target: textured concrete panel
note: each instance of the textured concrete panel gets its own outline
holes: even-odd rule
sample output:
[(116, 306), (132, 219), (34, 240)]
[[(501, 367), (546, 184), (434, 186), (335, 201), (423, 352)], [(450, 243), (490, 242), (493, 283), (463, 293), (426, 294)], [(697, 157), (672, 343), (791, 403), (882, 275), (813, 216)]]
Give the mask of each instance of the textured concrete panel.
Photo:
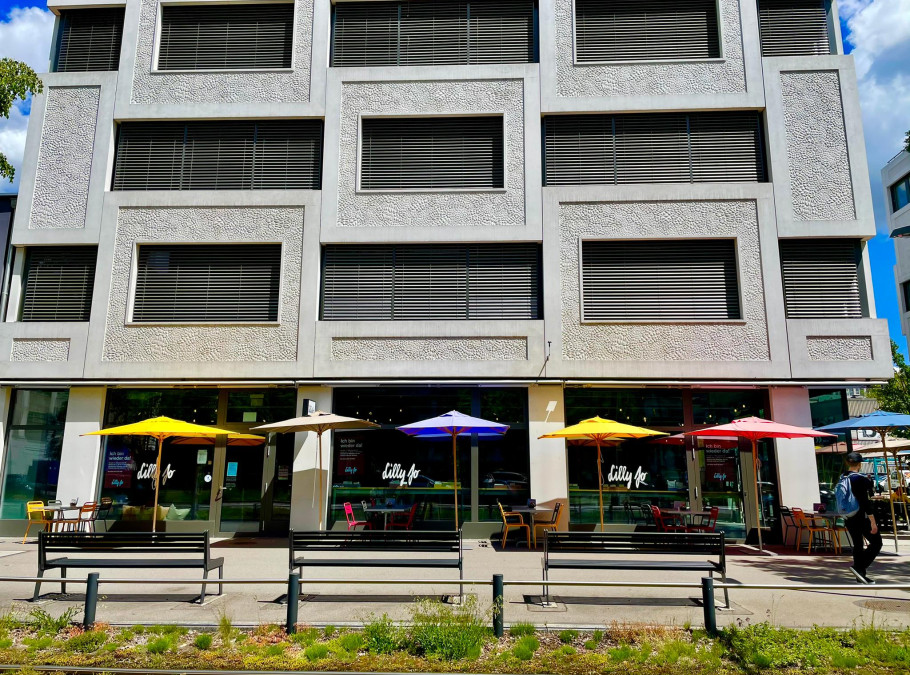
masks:
[(84, 229), (95, 134), (101, 91), (98, 86), (68, 87), (50, 87), (47, 92), (47, 102), (36, 170), (34, 195), (29, 229)]
[(564, 97), (671, 95), (737, 93), (746, 92), (746, 83), (739, 0), (720, 0), (723, 61), (709, 61), (685, 63), (621, 63), (605, 65), (577, 65), (573, 63), (574, 25), (573, 0), (555, 0), (556, 19), (557, 93)]
[[(560, 267), (561, 283), (563, 358), (567, 360), (662, 361), (762, 361), (770, 359), (760, 254), (757, 208), (753, 200), (731, 201), (567, 203), (560, 205)], [(660, 323), (650, 324), (616, 323), (580, 324), (579, 241), (583, 239), (633, 239), (682, 237), (737, 237), (738, 245), (743, 323)]]
[(852, 220), (856, 218), (839, 78), (837, 71), (808, 71), (804, 72), (782, 72), (780, 76), (794, 219), (798, 221), (829, 220)]
[[(449, 226), (478, 227), (523, 225), (525, 219), (523, 82), (519, 80), (495, 81), (360, 82), (343, 84), (340, 135), (338, 188), (338, 226), (359, 227), (420, 227)], [(359, 116), (375, 114), (480, 114), (504, 112), (505, 172), (506, 192), (384, 192), (360, 193), (356, 192), (359, 137)]]
[(810, 361), (873, 361), (872, 337), (846, 337), (808, 336), (806, 340), (806, 347), (808, 355)]
[[(304, 209), (300, 207), (163, 208), (123, 208), (119, 211), (103, 356), (103, 361), (126, 362), (218, 362), (296, 361), (299, 317), (299, 303)], [(279, 325), (126, 325), (132, 260), (137, 240), (142, 243), (211, 242), (282, 242), (281, 298), (279, 308)]]
[(331, 357), (333, 361), (508, 361), (527, 360), (528, 355), (527, 337), (470, 337), (448, 338), (435, 337), (419, 338), (404, 338), (390, 337), (388, 338), (332, 338)]
[(154, 48), (159, 3), (155, 0), (144, 0), (141, 9), (135, 69), (130, 102), (140, 104), (216, 103), (285, 102), (310, 101), (310, 79), (313, 24), (313, 0), (298, 0), (295, 4), (295, 31), (291, 72), (243, 71), (152, 73)]
[(30, 362), (34, 363), (45, 362), (67, 362), (69, 358), (70, 344), (70, 339), (23, 339), (12, 339), (12, 345), (10, 361), (15, 362)]

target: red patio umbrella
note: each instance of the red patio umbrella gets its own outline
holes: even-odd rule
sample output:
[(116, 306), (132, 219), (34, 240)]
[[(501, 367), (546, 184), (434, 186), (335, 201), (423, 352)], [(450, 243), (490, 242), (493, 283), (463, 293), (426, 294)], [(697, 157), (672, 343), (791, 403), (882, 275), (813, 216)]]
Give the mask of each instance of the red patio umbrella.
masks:
[(757, 445), (758, 440), (773, 438), (791, 438), (835, 437), (836, 435), (811, 429), (783, 424), (756, 417), (748, 417), (734, 420), (728, 424), (720, 425), (686, 433), (692, 436), (721, 436), (745, 438), (751, 441), (754, 473), (756, 485), (755, 498), (756, 515), (758, 519), (758, 533), (759, 549), (762, 550), (761, 519), (761, 511), (759, 499), (759, 483)]

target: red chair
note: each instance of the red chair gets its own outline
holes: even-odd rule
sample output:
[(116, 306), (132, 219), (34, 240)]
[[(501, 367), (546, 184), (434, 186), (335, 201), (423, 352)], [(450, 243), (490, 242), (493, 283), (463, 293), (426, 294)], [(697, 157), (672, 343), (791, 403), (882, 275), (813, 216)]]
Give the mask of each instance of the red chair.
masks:
[(372, 529), (372, 524), (367, 521), (357, 521), (354, 515), (352, 505), (348, 502), (343, 504), (347, 522), (348, 530), (355, 530), (357, 526), (362, 526), (366, 529)]
[[(651, 511), (658, 531), (665, 532), (685, 532), (686, 528), (662, 514), (658, 506), (651, 505)], [(668, 525), (668, 520), (670, 521)]]
[(712, 533), (716, 531), (716, 526), (719, 514), (719, 507), (714, 506), (710, 508), (710, 513), (707, 517), (703, 517), (702, 523), (688, 525), (685, 531), (692, 532), (708, 532)]
[(398, 514), (392, 514), (390, 522), (388, 524), (387, 529), (399, 529), (412, 530), (418, 509), (418, 505), (416, 502), (407, 512)]

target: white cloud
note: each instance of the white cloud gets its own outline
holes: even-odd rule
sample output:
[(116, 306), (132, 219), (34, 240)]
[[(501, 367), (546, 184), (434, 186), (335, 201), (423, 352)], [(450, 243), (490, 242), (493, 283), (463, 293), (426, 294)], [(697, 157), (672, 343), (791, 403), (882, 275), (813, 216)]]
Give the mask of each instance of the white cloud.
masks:
[(11, 186), (7, 178), (0, 181), (0, 193), (17, 191), (20, 175), (21, 163), (25, 145), (28, 117), (21, 111), (20, 107), (14, 105), (10, 112), (9, 120), (3, 119), (0, 123), (0, 153), (4, 154), (16, 169), (15, 181)]

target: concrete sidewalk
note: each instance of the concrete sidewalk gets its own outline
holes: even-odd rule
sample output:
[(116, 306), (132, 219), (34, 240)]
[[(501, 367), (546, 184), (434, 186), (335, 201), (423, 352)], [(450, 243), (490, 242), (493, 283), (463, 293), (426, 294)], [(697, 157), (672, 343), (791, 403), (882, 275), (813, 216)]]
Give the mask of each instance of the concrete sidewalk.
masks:
[[(228, 585), (223, 596), (208, 596), (205, 605), (197, 604), (199, 586), (180, 583), (179, 579), (199, 579), (199, 571), (151, 570), (101, 570), (101, 577), (169, 579), (173, 584), (101, 584), (97, 620), (115, 624), (157, 623), (214, 624), (225, 614), (237, 625), (285, 622), (286, 607), (277, 602), (287, 587), (275, 584)], [(505, 623), (524, 621), (539, 625), (596, 627), (615, 622), (702, 625), (701, 589), (550, 587), (557, 606), (547, 609), (538, 604), (541, 588), (505, 586)], [(343, 625), (386, 613), (395, 620), (408, 620), (413, 597), (458, 594), (457, 575), (453, 570), (355, 569), (304, 570), (314, 578), (339, 578), (338, 584), (302, 586), (299, 622)], [(856, 586), (856, 591), (783, 591), (731, 590), (732, 610), (718, 612), (718, 624), (770, 621), (783, 626), (808, 627), (814, 624), (842, 627), (865, 623), (903, 627), (910, 625), (910, 592), (879, 590), (874, 586)], [(810, 556), (783, 550), (777, 555), (740, 546), (727, 549), (728, 579), (735, 582), (773, 584), (806, 583), (853, 584), (849, 556)], [(238, 538), (213, 543), (213, 556), (224, 556), (226, 578), (287, 578), (288, 557), (286, 540)], [(489, 580), (497, 572), (507, 580), (540, 580), (542, 552), (517, 549), (498, 550), (487, 541), (466, 541), (464, 578)], [(568, 579), (653, 582), (674, 581), (700, 583), (700, 573), (559, 570), (551, 573), (551, 582)], [(0, 575), (34, 577), (37, 569), (37, 545), (33, 540), (23, 545), (17, 540), (0, 538)], [(905, 536), (898, 556), (889, 543), (870, 573), (879, 583), (910, 583), (910, 538)], [(83, 602), (84, 584), (72, 585), (64, 596), (56, 583), (45, 583), (38, 606), (54, 615)], [(36, 605), (30, 602), (33, 584), (0, 582), (0, 612), (12, 608), (24, 616)], [(344, 584), (344, 579), (396, 579), (453, 579), (453, 583), (417, 586)], [(465, 588), (465, 592), (477, 594), (481, 607), (489, 607), (493, 593), (488, 585)], [(74, 570), (70, 577), (84, 578)]]

